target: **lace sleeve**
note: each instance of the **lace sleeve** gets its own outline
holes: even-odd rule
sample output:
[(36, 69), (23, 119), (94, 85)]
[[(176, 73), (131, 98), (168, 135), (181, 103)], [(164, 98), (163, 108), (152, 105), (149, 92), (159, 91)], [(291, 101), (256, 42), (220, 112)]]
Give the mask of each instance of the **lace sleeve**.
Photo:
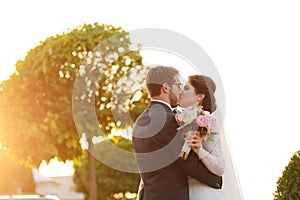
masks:
[(210, 171), (215, 174), (219, 176), (222, 176), (224, 172), (225, 167), (225, 163), (223, 153), (220, 137), (219, 135), (214, 135), (213, 138), (213, 140), (207, 140), (203, 141), (202, 147), (199, 151), (199, 157), (200, 159), (208, 169)]

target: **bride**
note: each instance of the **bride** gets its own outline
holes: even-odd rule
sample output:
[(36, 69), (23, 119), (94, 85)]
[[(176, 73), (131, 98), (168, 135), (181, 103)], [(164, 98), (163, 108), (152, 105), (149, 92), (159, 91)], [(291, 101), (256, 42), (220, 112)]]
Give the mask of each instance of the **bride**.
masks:
[[(212, 139), (204, 140), (198, 149), (192, 148), (198, 154), (199, 158), (211, 172), (219, 176), (223, 176), (224, 181), (222, 190), (212, 188), (189, 177), (189, 192), (190, 200), (241, 200), (243, 199), (239, 183), (238, 178), (230, 152), (229, 145), (228, 146), (224, 132), (219, 132), (219, 134), (211, 135)], [(210, 77), (202, 75), (194, 75), (188, 77), (188, 82), (184, 88), (180, 103), (180, 107), (185, 108), (195, 105), (202, 105), (204, 110), (208, 111), (214, 115), (217, 118), (218, 113), (214, 94), (216, 87), (215, 83)]]

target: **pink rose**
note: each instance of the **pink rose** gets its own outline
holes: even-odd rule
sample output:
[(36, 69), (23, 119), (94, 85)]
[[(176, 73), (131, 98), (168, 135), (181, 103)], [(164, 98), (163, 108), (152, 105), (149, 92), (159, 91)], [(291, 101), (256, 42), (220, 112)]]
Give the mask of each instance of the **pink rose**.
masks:
[(207, 116), (208, 122), (208, 128), (211, 130), (215, 130), (216, 128), (216, 119), (215, 118), (211, 116)]
[(207, 127), (208, 125), (208, 121), (207, 116), (203, 115), (201, 115), (197, 117), (196, 122), (200, 127)]
[(184, 114), (182, 113), (178, 114), (176, 114), (175, 117), (176, 120), (179, 125), (181, 124), (184, 116)]

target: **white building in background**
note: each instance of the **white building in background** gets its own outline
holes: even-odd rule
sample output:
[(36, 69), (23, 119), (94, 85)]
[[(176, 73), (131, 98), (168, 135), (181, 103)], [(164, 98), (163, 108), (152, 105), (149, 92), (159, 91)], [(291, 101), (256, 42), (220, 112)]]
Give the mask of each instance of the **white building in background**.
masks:
[(36, 193), (45, 195), (48, 194), (55, 195), (61, 200), (82, 200), (84, 199), (84, 195), (83, 193), (79, 193), (75, 191), (75, 185), (73, 181), (73, 177), (71, 176), (48, 177), (46, 177), (39, 173), (38, 169), (33, 169), (32, 171), (36, 187)]

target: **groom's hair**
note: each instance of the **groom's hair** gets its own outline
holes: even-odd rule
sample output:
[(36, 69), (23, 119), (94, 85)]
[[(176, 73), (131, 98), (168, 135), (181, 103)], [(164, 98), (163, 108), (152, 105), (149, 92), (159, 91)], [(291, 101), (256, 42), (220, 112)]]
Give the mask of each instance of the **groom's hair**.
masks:
[(150, 97), (154, 97), (160, 95), (161, 93), (161, 88), (164, 83), (166, 83), (170, 85), (170, 86), (175, 83), (175, 76), (179, 75), (179, 71), (176, 68), (172, 67), (162, 66), (158, 66), (153, 68), (152, 68), (148, 71), (146, 79), (146, 86)]

